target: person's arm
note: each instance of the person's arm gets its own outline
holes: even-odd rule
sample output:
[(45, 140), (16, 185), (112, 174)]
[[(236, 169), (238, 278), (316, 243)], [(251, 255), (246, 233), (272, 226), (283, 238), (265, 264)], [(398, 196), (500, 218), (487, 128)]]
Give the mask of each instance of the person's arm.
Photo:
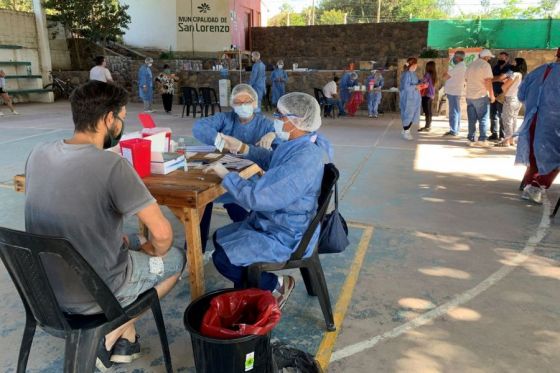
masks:
[(105, 77), (108, 83), (109, 82), (113, 82), (113, 80), (112, 76), (110, 72), (106, 67), (105, 70)]
[(417, 84), (412, 82), (411, 74), (409, 73), (404, 73), (401, 79), (401, 91), (413, 92), (413, 91), (417, 90)]
[(485, 86), (487, 90), (489, 95), (490, 101), (492, 104), (495, 100), (495, 98), (492, 83), (492, 79), (494, 78), (489, 78), (485, 79)]
[(156, 256), (162, 256), (166, 254), (170, 248), (173, 240), (173, 234), (170, 222), (166, 219), (157, 203), (154, 203), (139, 211), (137, 215), (140, 220), (148, 229), (150, 233), (149, 238), (150, 238), (146, 243), (142, 245), (142, 250), (149, 255)]
[(228, 120), (225, 115), (226, 114), (218, 113), (216, 115), (202, 118), (196, 120), (193, 127), (192, 132), (194, 137), (201, 142), (208, 145), (214, 145), (214, 142), (218, 133), (224, 129), (226, 120)]
[(502, 86), (502, 90), (504, 94), (505, 95), (509, 90), (515, 81), (516, 82), (519, 78), (520, 77), (516, 76), (511, 79), (506, 79), (503, 85)]

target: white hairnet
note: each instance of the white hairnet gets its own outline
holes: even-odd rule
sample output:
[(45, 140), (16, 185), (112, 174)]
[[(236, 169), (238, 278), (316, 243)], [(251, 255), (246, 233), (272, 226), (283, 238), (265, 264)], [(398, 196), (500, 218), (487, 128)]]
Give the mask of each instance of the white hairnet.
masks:
[(145, 62), (146, 64), (153, 63), (153, 58), (149, 57), (148, 56), (145, 60)]
[(320, 107), (316, 99), (312, 96), (308, 94), (300, 92), (292, 92), (283, 96), (278, 100), (277, 107), (281, 114), (293, 114), (288, 119), (293, 123), (295, 127), (303, 131), (311, 132), (319, 129), (321, 125), (321, 114)]
[(260, 52), (256, 51), (253, 51), (251, 54), (251, 56), (257, 59), (260, 59)]
[(246, 94), (250, 95), (253, 100), (254, 103), (257, 103), (258, 99), (258, 97), (257, 93), (250, 85), (241, 83), (235, 86), (232, 90), (231, 96), (230, 99), (230, 106), (233, 106), (234, 100), (235, 97), (240, 94)]

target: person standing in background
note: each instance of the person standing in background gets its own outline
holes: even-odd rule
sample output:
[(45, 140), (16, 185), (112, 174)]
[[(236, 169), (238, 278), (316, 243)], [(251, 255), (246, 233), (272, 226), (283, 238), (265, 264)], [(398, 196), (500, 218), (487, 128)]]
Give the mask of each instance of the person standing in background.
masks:
[[(0, 70), (0, 97), (12, 112), (12, 114), (17, 115), (19, 114), (15, 109), (13, 105), (12, 100), (8, 93), (6, 89), (6, 84), (5, 80), (6, 74), (3, 70)], [(0, 117), (4, 115), (0, 110)]]
[(420, 119), (421, 99), (420, 90), (425, 88), (425, 84), (420, 82), (416, 74), (417, 64), (417, 59), (413, 57), (407, 59), (407, 61), (404, 67), (404, 71), (401, 77), (399, 90), (400, 92), (400, 106), (401, 118), (403, 129), (401, 133), (402, 137), (406, 140), (413, 140), (410, 130), (413, 124), (419, 124)]
[(450, 130), (443, 135), (446, 136), (458, 136), (460, 130), (461, 116), (461, 110), (460, 103), (461, 97), (464, 93), (465, 85), (465, 80), (466, 66), (464, 62), (465, 56), (465, 52), (460, 50), (455, 52), (447, 71), (444, 76), (445, 81), (444, 88), (448, 104), (448, 113)]
[(266, 92), (266, 77), (265, 66), (261, 59), (260, 53), (256, 51), (251, 53), (253, 64), (251, 73), (250, 78), (250, 84), (253, 89), (257, 92), (258, 97), (257, 112), (260, 111), (263, 98)]
[(285, 94), (285, 85), (288, 80), (288, 76), (285, 70), (283, 69), (284, 63), (282, 60), (279, 60), (275, 69), (271, 74), (272, 88), (272, 105), (276, 107), (279, 98)]
[(423, 78), (423, 82), (428, 85), (421, 92), (421, 99), (422, 107), (425, 117), (425, 126), (417, 130), (420, 132), (429, 132), (431, 128), (432, 116), (433, 100), (435, 96), (435, 86), (437, 82), (437, 77), (436, 66), (434, 61), (430, 61), (426, 64), (425, 73)]
[(503, 106), (502, 117), (504, 137), (502, 141), (495, 144), (495, 146), (502, 147), (508, 147), (514, 145), (513, 133), (516, 131), (518, 115), (522, 105), (517, 96), (521, 82), (527, 73), (527, 66), (526, 61), (522, 58), (515, 58), (511, 65), (511, 71), (508, 71), (505, 75), (504, 83), (501, 88), (505, 96), (505, 100)]
[(153, 100), (153, 77), (151, 67), (153, 63), (153, 59), (151, 57), (147, 57), (144, 64), (139, 68), (138, 73), (138, 78), (139, 98), (143, 101), (144, 105), (144, 112), (149, 113), (155, 112), (152, 108)]
[(368, 116), (371, 118), (378, 118), (378, 107), (381, 101), (382, 95), (381, 90), (384, 85), (384, 79), (380, 71), (376, 70), (372, 70), (371, 75), (366, 78), (365, 83), (366, 88), (368, 92)]
[(171, 114), (173, 102), (173, 98), (175, 89), (175, 82), (178, 81), (178, 77), (173, 73), (172, 73), (169, 65), (165, 64), (163, 67), (163, 71), (157, 76), (156, 81), (157, 85), (162, 97), (163, 106), (166, 113)]
[(96, 66), (94, 66), (90, 71), (89, 80), (95, 80), (105, 82), (113, 82), (113, 79), (109, 70), (106, 66), (106, 61), (104, 56), (96, 56), (95, 61)]
[[(512, 65), (508, 64), (509, 58), (509, 54), (504, 51), (499, 53), (497, 62), (492, 69), (493, 77), (492, 85), (495, 97), (499, 96), (503, 92), (502, 87), (503, 83), (502, 78), (505, 73), (511, 70)], [(503, 104), (497, 100), (490, 104), (490, 109), (491, 135), (487, 140), (495, 141), (504, 138), (503, 123), (502, 116)]]
[(359, 84), (358, 79), (358, 75), (355, 71), (351, 71), (344, 74), (340, 80), (339, 87), (339, 95), (342, 105), (346, 110), (346, 103), (351, 99), (351, 94), (349, 89)]

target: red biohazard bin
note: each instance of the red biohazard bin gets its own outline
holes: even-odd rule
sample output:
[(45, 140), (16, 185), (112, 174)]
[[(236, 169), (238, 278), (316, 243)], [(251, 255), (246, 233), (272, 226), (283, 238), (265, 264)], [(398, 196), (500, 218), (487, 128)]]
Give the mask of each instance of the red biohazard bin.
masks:
[(148, 176), (150, 176), (151, 150), (151, 141), (143, 139), (136, 138), (134, 139), (124, 140), (120, 142), (122, 156), (130, 162), (141, 178)]

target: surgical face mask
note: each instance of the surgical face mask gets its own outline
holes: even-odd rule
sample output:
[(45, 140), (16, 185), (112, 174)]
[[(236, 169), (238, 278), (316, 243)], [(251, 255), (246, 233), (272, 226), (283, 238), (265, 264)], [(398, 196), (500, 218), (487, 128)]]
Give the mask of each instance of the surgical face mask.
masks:
[(253, 114), (255, 109), (251, 103), (246, 103), (248, 104), (236, 105), (233, 108), (236, 114), (241, 118), (245, 119), (250, 118)]
[(287, 132), (283, 130), (284, 123), (283, 121), (279, 119), (275, 119), (274, 122), (274, 126), (275, 132), (278, 138), (283, 141), (287, 141), (289, 140), (290, 132)]
[(278, 68), (282, 69), (284, 66), (285, 65), (280, 64), (276, 66), (278, 66)]
[(147, 66), (150, 67), (152, 66), (152, 63), (148, 63)]
[[(121, 138), (124, 131), (124, 122), (120, 117), (116, 116), (115, 115), (115, 120), (113, 123), (113, 127), (112, 129), (108, 129), (108, 133), (106, 135), (104, 140), (103, 149), (109, 149), (117, 145), (119, 142)], [(115, 134), (116, 128), (116, 120), (118, 120), (122, 123), (121, 129), (119, 135)]]

